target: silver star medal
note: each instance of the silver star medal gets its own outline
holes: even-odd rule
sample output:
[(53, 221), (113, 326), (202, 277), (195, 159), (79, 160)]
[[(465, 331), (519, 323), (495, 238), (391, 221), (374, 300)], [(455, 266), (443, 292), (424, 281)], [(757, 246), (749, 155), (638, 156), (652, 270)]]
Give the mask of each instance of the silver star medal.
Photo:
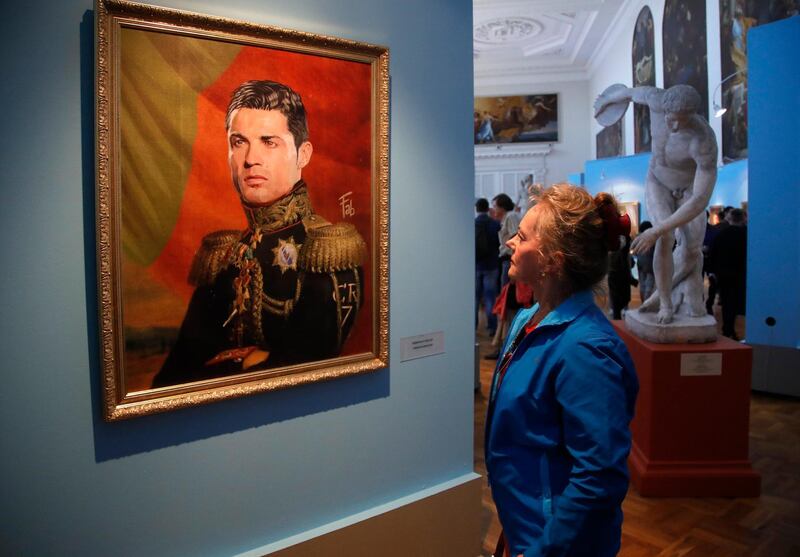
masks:
[(274, 256), (273, 265), (279, 267), (282, 273), (285, 273), (288, 269), (297, 270), (298, 251), (302, 246), (302, 244), (296, 244), (293, 238), (289, 238), (287, 241), (280, 239), (277, 241), (279, 242), (278, 246), (272, 249)]

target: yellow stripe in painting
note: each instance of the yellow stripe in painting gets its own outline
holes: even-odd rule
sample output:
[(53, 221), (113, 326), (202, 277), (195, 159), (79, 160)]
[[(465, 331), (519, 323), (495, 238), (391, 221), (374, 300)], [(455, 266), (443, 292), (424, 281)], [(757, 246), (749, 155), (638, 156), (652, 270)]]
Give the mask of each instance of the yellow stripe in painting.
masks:
[(159, 254), (168, 240), (177, 219), (192, 160), (192, 148), (197, 130), (197, 96), (224, 72), (242, 48), (225, 42), (185, 37), (159, 32), (123, 28), (121, 34), (120, 105), (122, 221), (122, 244), (126, 255), (138, 264), (149, 265)]

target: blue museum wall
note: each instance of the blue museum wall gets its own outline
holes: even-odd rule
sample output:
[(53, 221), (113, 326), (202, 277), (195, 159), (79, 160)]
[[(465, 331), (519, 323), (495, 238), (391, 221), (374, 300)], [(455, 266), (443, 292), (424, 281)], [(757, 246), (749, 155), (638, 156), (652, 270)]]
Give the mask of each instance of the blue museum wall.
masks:
[[(800, 290), (797, 286), (797, 277), (800, 270), (800, 106), (800, 74), (797, 70), (797, 54), (800, 50), (800, 15), (785, 20), (753, 28), (748, 34), (748, 86), (749, 170), (750, 192), (748, 208), (747, 342), (756, 344), (800, 348)], [(775, 320), (774, 326), (769, 326), (766, 321), (771, 317)]]
[(568, 174), (567, 179), (568, 183), (575, 185), (584, 185), (584, 176), (583, 172), (572, 173)]
[(743, 159), (738, 161), (727, 164), (718, 169), (717, 181), (711, 198), (709, 204), (710, 206), (717, 205), (737, 207), (741, 207), (742, 202), (748, 201), (748, 159)]
[(602, 191), (611, 193), (620, 201), (637, 201), (640, 205), (640, 221), (649, 219), (644, 203), (644, 185), (650, 158), (650, 153), (636, 155), (592, 160), (586, 162), (584, 175), (586, 188), (593, 196)]
[[(388, 45), (391, 55), (390, 368), (375, 373), (110, 424), (101, 420), (98, 358), (94, 211), (93, 80), (93, 28), (91, 0), (47, 0), (34, 4), (6, 4), (0, 26), (4, 69), (0, 93), (4, 109), (2, 143), (0, 231), (6, 244), (2, 277), (2, 386), (0, 404), (2, 555), (230, 555), (266, 547), (274, 549), (292, 535), (294, 542), (357, 514), (361, 519), (416, 495), (473, 478), (473, 272), (471, 243), (453, 240), (472, 236), (472, 193), (461, 186), (473, 180), (471, 4), (458, 0), (396, 2), (392, 0), (231, 0), (227, 2), (159, 0), (160, 5)], [(400, 363), (401, 337), (443, 330), (445, 354)]]

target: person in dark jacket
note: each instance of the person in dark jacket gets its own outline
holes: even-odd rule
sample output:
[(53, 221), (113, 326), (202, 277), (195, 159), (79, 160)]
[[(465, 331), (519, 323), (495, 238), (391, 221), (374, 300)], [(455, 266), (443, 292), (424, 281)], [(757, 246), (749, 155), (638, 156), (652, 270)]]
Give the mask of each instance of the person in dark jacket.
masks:
[(503, 531), (496, 555), (533, 556), (612, 557), (620, 548), (622, 516), (621, 505), (628, 488), (627, 458), (631, 447), (630, 422), (639, 385), (629, 352), (602, 311), (594, 303), (592, 289), (605, 278), (609, 252), (618, 249), (619, 236), (630, 233), (630, 221), (619, 215), (611, 195), (599, 194), (595, 200), (582, 188), (561, 183), (544, 191), (537, 204), (524, 216), (518, 234), (507, 243), (513, 249), (509, 278), (532, 286), (538, 301), (532, 308), (519, 310), (493, 376), (486, 422), (485, 443), (488, 478)]
[(497, 221), (489, 216), (489, 203), (487, 199), (481, 197), (475, 204), (477, 215), (475, 219), (475, 235), (476, 257), (475, 265), (476, 273), (475, 280), (476, 294), (476, 328), (478, 321), (478, 311), (482, 301), (487, 319), (487, 325), (489, 336), (493, 337), (496, 333), (497, 323), (497, 316), (492, 312), (499, 289), (500, 271), (499, 248), (499, 240), (498, 236), (501, 226)]
[(746, 285), (747, 236), (747, 230), (744, 212), (740, 209), (735, 208), (727, 213), (726, 218), (729, 225), (720, 231), (715, 238), (711, 247), (711, 259), (714, 273), (718, 285), (722, 312), (722, 334), (735, 340), (739, 340), (735, 330), (735, 323), (736, 315), (745, 315)]
[(631, 273), (632, 263), (630, 256), (629, 249), (631, 240), (629, 236), (624, 236), (621, 242), (621, 248), (610, 254), (608, 279), (609, 291), (613, 316), (613, 319), (618, 320), (622, 318), (622, 311), (626, 310), (631, 298), (631, 286), (639, 285)]
[[(653, 265), (654, 253), (654, 248), (650, 249), (636, 256), (636, 261), (638, 276), (641, 302), (643, 303), (653, 294), (655, 287), (655, 281)], [(641, 233), (653, 227), (650, 221), (645, 220), (641, 224), (639, 229)]]
[(720, 212), (720, 220), (715, 224), (708, 223), (706, 229), (703, 245), (703, 273), (708, 277), (708, 295), (706, 299), (706, 307), (708, 315), (714, 315), (713, 308), (718, 292), (717, 280), (713, 270), (713, 262), (711, 256), (711, 247), (717, 235), (729, 225), (725, 217), (734, 207), (727, 206)]

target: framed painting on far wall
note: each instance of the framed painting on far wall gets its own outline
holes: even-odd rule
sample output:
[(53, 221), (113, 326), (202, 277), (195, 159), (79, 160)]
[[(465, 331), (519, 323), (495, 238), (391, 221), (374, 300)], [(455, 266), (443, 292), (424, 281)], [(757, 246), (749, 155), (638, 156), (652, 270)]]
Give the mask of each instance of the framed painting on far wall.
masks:
[(727, 109), (722, 118), (720, 142), (723, 162), (727, 163), (748, 157), (748, 117), (747, 102), (748, 76), (747, 45), (748, 31), (753, 27), (800, 14), (800, 0), (765, 1), (747, 0), (719, 0), (720, 24), (721, 90), (719, 94), (720, 105)]
[(624, 156), (623, 127), (623, 119), (621, 119), (610, 126), (604, 128), (596, 134), (596, 159)]
[(708, 207), (709, 215), (709, 224), (714, 225), (718, 225), (721, 221), (721, 214), (723, 209), (723, 205), (712, 205)]
[[(648, 6), (643, 6), (638, 16), (634, 29), (632, 49), (632, 68), (633, 86), (656, 86), (655, 78), (656, 74), (654, 29), (654, 22), (651, 10)], [(650, 119), (650, 108), (644, 104), (634, 103), (633, 109), (634, 117), (634, 153), (651, 152)]]
[(684, 84), (694, 87), (699, 94), (702, 100), (698, 114), (708, 120), (708, 98), (709, 94), (708, 81), (706, 2), (715, 2), (719, 0), (665, 0), (662, 27), (663, 88), (667, 89), (673, 85)]
[(534, 94), (521, 96), (476, 97), (474, 104), (474, 141), (476, 145), (535, 142), (554, 143), (559, 141), (558, 106), (558, 94)]
[(114, 0), (97, 0), (96, 9), (97, 235), (101, 357), (105, 419), (114, 420), (376, 370), (388, 364), (388, 50), (381, 46)]
[(620, 210), (620, 214), (629, 216), (631, 224), (631, 232), (630, 234), (631, 238), (635, 238), (639, 232), (640, 219), (639, 210), (639, 201), (630, 201), (626, 202), (617, 202)]

